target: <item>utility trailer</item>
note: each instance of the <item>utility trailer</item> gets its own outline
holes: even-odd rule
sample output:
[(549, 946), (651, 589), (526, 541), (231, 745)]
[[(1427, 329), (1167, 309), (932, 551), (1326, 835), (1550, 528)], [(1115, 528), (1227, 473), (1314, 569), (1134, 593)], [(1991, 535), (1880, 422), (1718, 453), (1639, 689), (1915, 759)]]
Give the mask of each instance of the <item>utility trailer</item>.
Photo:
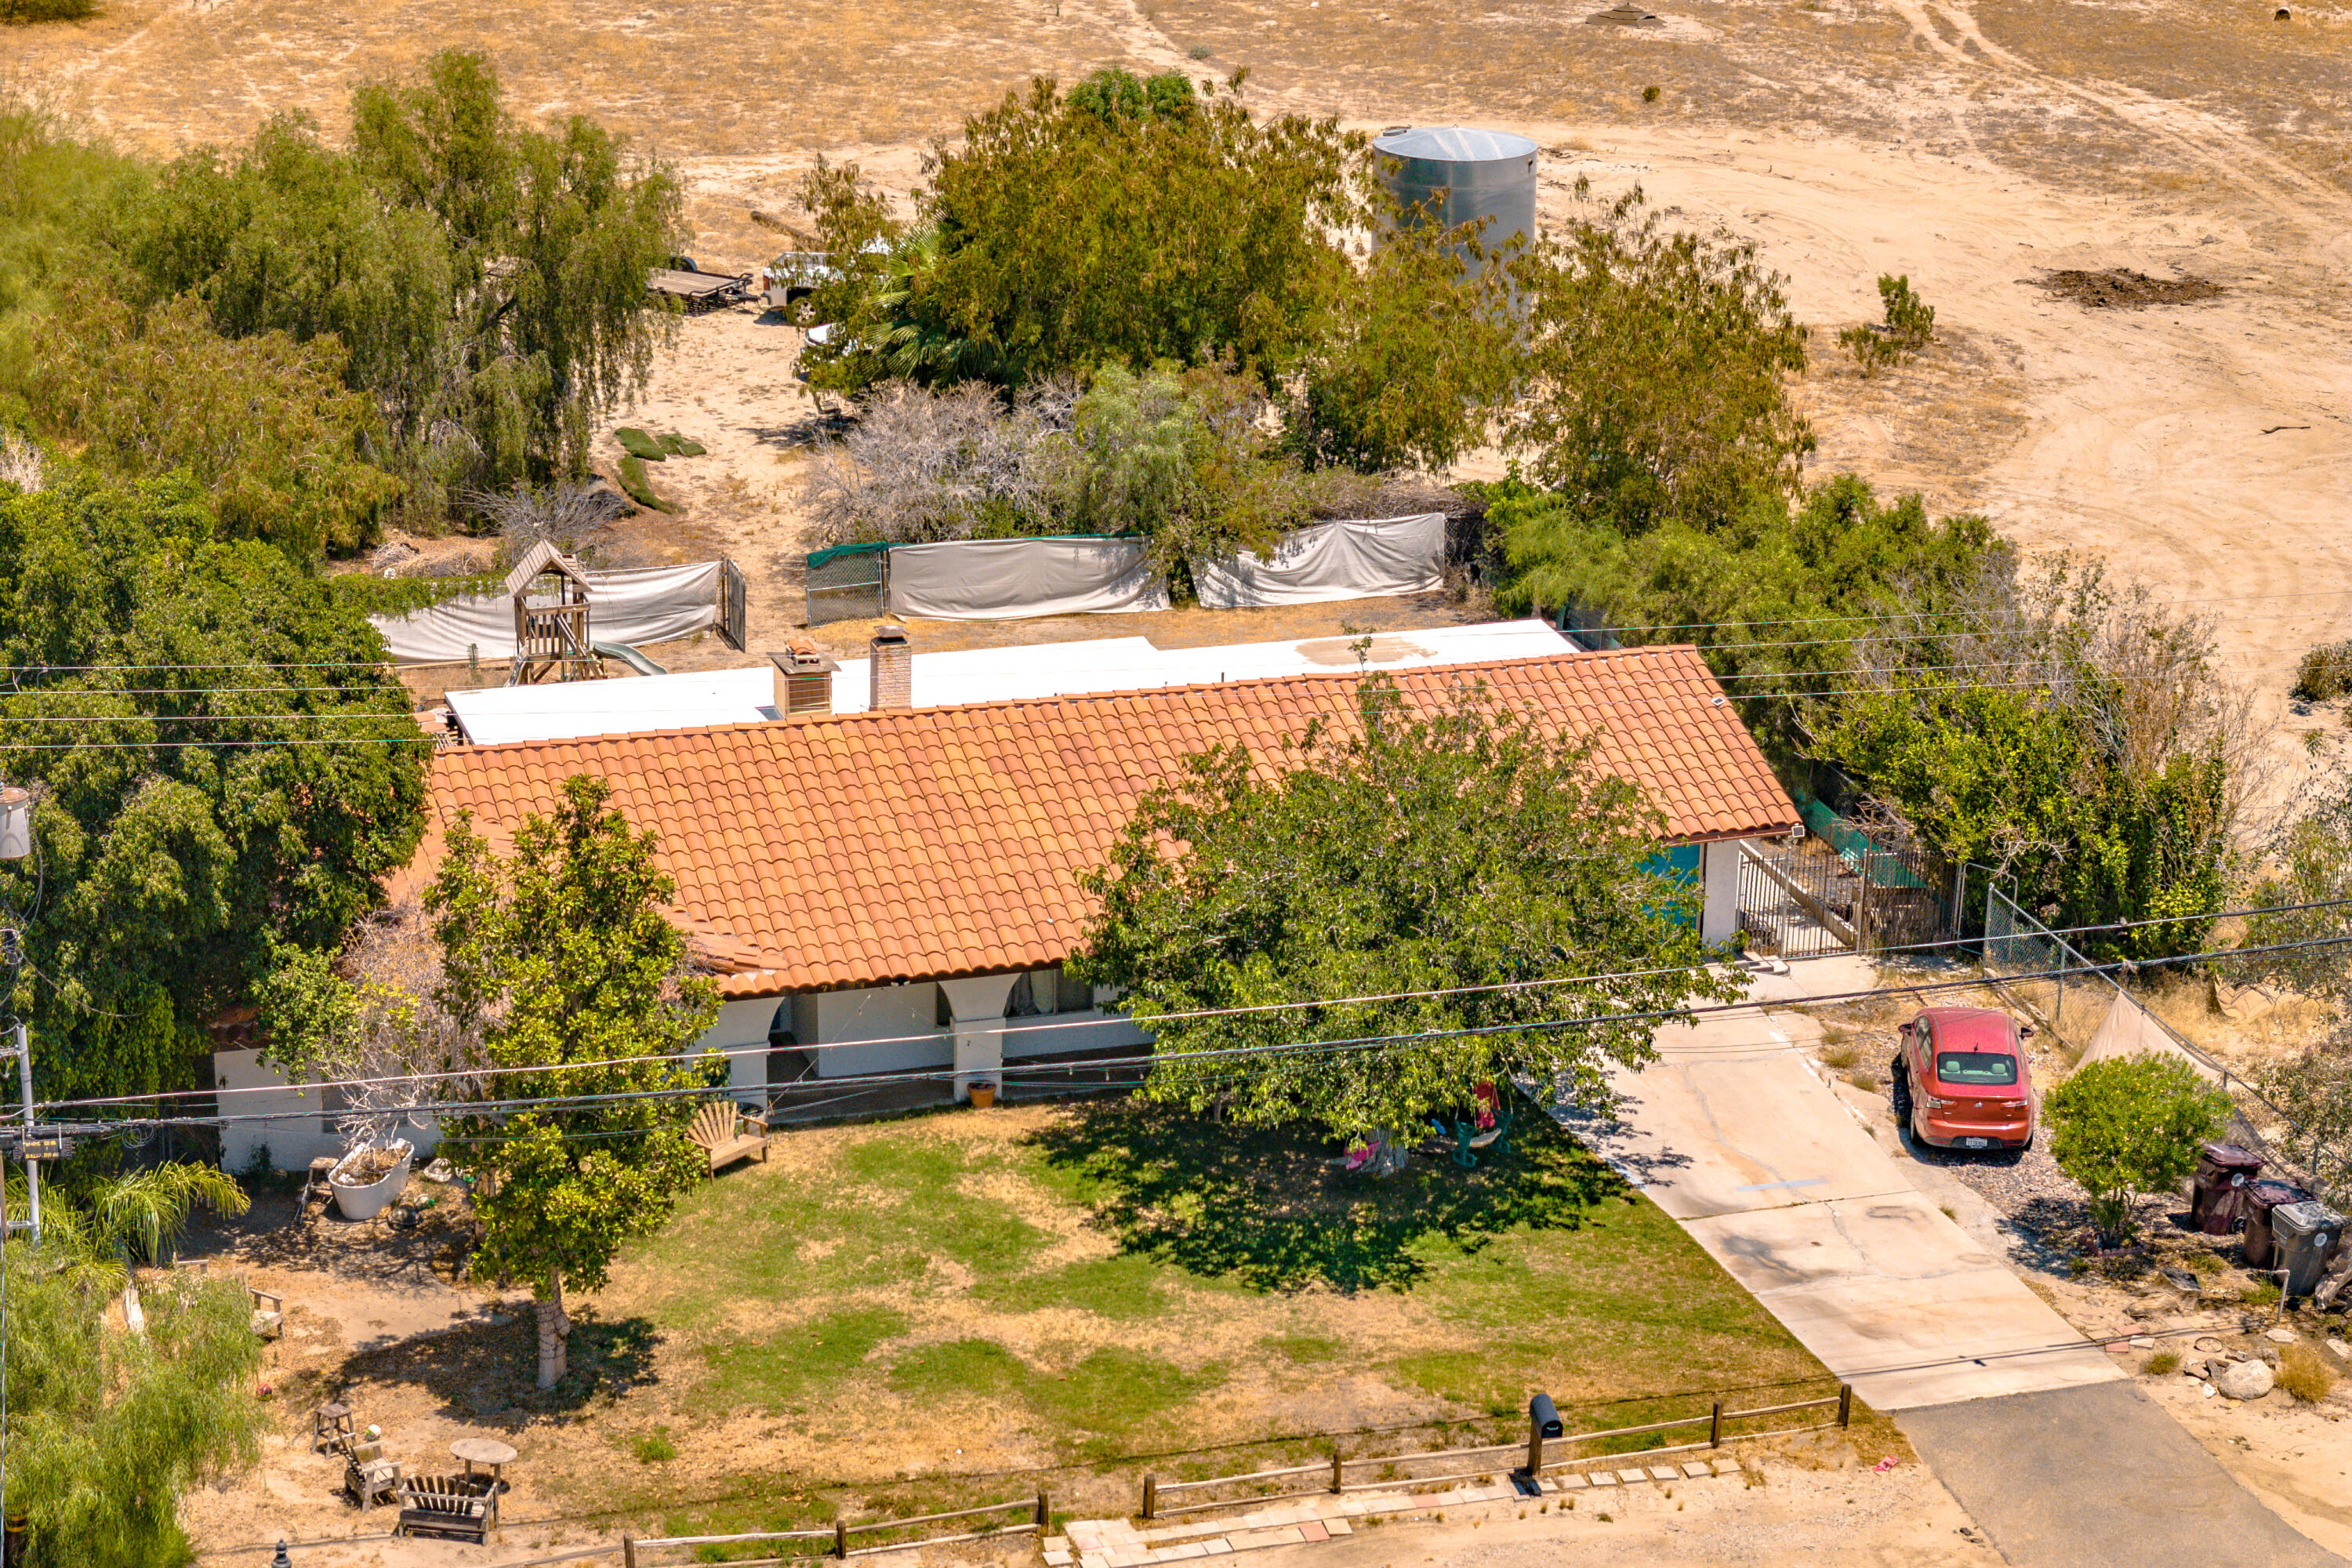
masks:
[(753, 274), (728, 275), (700, 270), (690, 257), (674, 257), (670, 267), (652, 269), (648, 280), (649, 289), (656, 294), (680, 300), (688, 315), (695, 315), (730, 305), (748, 301), (755, 296)]

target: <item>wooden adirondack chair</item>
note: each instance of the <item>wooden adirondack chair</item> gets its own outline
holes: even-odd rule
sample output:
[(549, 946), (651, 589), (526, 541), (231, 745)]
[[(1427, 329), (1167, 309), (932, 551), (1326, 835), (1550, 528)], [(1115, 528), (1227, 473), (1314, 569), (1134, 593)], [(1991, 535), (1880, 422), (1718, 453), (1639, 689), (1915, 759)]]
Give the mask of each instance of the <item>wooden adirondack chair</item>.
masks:
[(688, 1128), (688, 1138), (705, 1152), (712, 1176), (727, 1165), (757, 1153), (762, 1163), (767, 1160), (769, 1135), (763, 1121), (747, 1114), (732, 1104), (715, 1102), (701, 1107)]

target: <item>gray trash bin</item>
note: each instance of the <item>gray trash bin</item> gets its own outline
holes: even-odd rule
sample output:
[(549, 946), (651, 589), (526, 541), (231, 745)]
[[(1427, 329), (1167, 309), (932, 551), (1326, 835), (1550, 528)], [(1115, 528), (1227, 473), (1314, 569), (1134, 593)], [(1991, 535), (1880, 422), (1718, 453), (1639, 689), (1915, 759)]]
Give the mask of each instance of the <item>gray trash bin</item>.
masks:
[(2292, 1298), (2308, 1295), (2316, 1288), (2327, 1261), (2341, 1242), (2345, 1216), (2315, 1200), (2279, 1205), (2271, 1211), (2270, 1222), (2278, 1252), (2277, 1266), (2287, 1271), (2284, 1292)]

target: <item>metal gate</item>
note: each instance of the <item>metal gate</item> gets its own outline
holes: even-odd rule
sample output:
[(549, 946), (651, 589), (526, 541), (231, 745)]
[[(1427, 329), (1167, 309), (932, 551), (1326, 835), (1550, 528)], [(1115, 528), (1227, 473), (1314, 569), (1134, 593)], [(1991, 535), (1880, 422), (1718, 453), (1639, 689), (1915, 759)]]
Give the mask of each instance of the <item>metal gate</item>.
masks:
[(1843, 823), (1835, 839), (1810, 835), (1787, 847), (1742, 845), (1739, 903), (1741, 925), (1755, 950), (1792, 957), (1835, 951), (1879, 951), (1948, 940), (1958, 934), (1959, 883), (1955, 872), (1918, 847), (1889, 848)]
[(806, 556), (806, 624), (812, 626), (837, 620), (878, 618), (886, 613), (888, 545), (877, 543), (835, 546)]
[(746, 580), (740, 569), (730, 558), (721, 557), (719, 585), (718, 628), (723, 638), (737, 651), (745, 651), (748, 642), (748, 617)]

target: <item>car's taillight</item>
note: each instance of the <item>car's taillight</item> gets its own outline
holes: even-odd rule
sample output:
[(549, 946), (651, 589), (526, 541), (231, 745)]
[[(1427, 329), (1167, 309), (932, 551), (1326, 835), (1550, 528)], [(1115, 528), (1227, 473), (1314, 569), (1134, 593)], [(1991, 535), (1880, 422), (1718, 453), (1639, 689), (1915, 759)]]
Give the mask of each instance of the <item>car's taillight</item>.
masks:
[(2000, 1102), (2004, 1109), (2015, 1110), (2027, 1109), (2030, 1102), (2021, 1100), (2013, 1100)]
[(1948, 1109), (1958, 1102), (1930, 1094), (1922, 1096), (1920, 1102), (1925, 1109), (1932, 1111)]

